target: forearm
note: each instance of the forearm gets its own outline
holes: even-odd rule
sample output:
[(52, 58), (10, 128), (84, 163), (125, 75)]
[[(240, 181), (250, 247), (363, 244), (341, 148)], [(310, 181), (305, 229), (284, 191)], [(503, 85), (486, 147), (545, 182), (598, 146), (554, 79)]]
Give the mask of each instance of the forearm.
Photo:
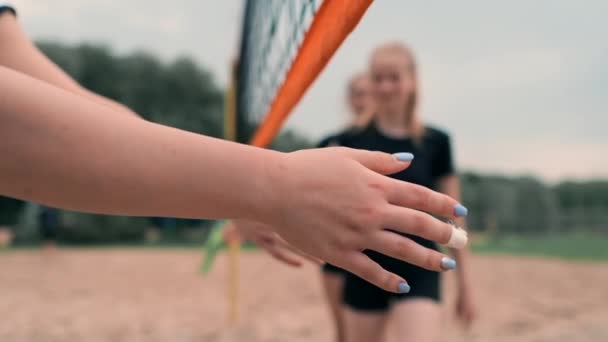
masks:
[(92, 101), (108, 107), (112, 112), (114, 114), (130, 116), (140, 118), (142, 117), (128, 107), (120, 103), (110, 99), (88, 90), (77, 84), (73, 88), (65, 88), (65, 89), (77, 95), (80, 95)]
[(280, 162), (280, 153), (218, 140), (151, 123), (129, 116), (114, 115), (110, 108), (0, 66), (0, 136), (4, 137), (0, 149), (0, 194), (75, 210), (111, 214), (205, 218), (219, 217), (257, 219), (260, 211), (256, 203), (269, 200), (266, 191), (269, 180), (268, 169), (276, 167)]

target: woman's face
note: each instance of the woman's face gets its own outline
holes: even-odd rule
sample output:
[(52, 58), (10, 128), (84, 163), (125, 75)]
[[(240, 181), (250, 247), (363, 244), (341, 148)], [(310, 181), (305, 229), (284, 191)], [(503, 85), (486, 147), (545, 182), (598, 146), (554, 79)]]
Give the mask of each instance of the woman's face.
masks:
[(348, 96), (348, 101), (351, 111), (355, 117), (358, 117), (366, 112), (370, 110), (371, 96), (370, 82), (367, 76), (362, 75), (355, 78), (350, 82)]
[(373, 56), (371, 64), (371, 73), (372, 94), (377, 109), (379, 113), (388, 111), (392, 113), (404, 111), (408, 106), (415, 91), (416, 85), (411, 58), (401, 53), (384, 51), (380, 51)]

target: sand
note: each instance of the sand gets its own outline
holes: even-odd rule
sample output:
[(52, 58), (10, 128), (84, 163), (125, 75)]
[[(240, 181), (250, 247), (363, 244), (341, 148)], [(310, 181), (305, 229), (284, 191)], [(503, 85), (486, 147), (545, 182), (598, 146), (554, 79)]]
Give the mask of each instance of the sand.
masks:
[[(0, 253), (0, 342), (20, 341), (255, 341), (332, 341), (332, 332), (329, 317), (324, 304), (316, 268), (311, 265), (297, 270), (281, 265), (259, 251), (242, 253), (240, 281), (240, 322), (235, 326), (227, 326), (226, 255), (220, 256), (212, 272), (206, 278), (197, 273), (202, 254), (193, 250), (97, 249), (67, 249), (50, 253), (38, 251), (12, 251)], [(469, 334), (461, 332), (450, 316), (454, 289), (453, 275), (446, 276), (446, 288), (444, 341), (578, 341), (608, 341), (608, 264), (572, 262), (548, 259), (496, 256), (475, 256), (473, 262), (481, 318)]]

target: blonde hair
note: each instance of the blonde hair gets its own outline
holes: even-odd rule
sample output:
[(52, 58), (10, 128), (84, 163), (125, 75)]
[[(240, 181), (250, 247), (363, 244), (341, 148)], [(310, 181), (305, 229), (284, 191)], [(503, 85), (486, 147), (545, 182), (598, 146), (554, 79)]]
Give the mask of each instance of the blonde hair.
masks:
[(417, 78), (417, 69), (414, 56), (410, 48), (405, 44), (401, 42), (391, 42), (378, 46), (372, 53), (371, 63), (373, 63), (377, 55), (386, 54), (396, 55), (408, 61), (406, 66), (414, 79), (414, 89), (407, 104), (405, 110), (406, 116), (406, 129), (408, 133), (416, 143), (420, 143), (425, 133), (425, 128), (419, 117), (418, 112), (419, 90)]

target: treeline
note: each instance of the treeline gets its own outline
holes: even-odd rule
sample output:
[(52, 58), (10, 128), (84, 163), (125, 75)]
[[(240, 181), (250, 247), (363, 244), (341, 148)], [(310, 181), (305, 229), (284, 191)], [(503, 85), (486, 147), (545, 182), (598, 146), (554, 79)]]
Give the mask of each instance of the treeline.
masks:
[(608, 233), (608, 181), (602, 180), (578, 181), (565, 181), (555, 185), (548, 185), (533, 177), (512, 177), (484, 175), (469, 172), (462, 174), (463, 190), (463, 201), (471, 211), (468, 220), (469, 225), (472, 230), (483, 231), (495, 236), (512, 233), (527, 234), (544, 234), (554, 232), (591, 231)]
[[(87, 88), (127, 105), (148, 120), (183, 129), (220, 138), (223, 133), (223, 92), (213, 79), (211, 73), (185, 57), (166, 63), (145, 52), (139, 52), (121, 56), (114, 54), (107, 46), (86, 44), (70, 46), (42, 41), (39, 46), (49, 57)], [(496, 236), (508, 233), (522, 233), (531, 234), (570, 230), (608, 231), (608, 181), (566, 182), (555, 185), (548, 185), (530, 177), (512, 177), (481, 175), (474, 173), (464, 173), (462, 177), (463, 185), (463, 201), (470, 209), (469, 225), (471, 229), (490, 233)], [(155, 222), (150, 218), (141, 218), (95, 215), (62, 211), (59, 240), (76, 242), (116, 242), (141, 241), (148, 227)], [(17, 241), (34, 241), (38, 239), (37, 221), (38, 205), (31, 203), (27, 204), (17, 200), (0, 197), (0, 225), (15, 227)], [(173, 220), (168, 228), (174, 238), (185, 240), (195, 240), (204, 239), (204, 229), (190, 229), (194, 227), (205, 227), (210, 222), (193, 220)], [(273, 148), (284, 151), (288, 151), (311, 147), (312, 142), (292, 131), (286, 131), (275, 141)]]

